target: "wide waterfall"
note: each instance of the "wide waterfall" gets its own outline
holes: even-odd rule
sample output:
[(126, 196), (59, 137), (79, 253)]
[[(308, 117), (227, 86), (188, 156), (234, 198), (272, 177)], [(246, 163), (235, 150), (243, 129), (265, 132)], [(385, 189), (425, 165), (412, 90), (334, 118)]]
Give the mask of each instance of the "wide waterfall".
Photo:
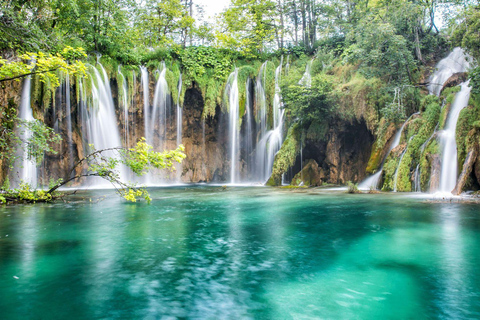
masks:
[(238, 68), (236, 68), (234, 72), (231, 73), (227, 81), (224, 98), (226, 103), (227, 103), (229, 115), (229, 121), (230, 159), (231, 163), (230, 176), (230, 183), (234, 184), (234, 183), (238, 182), (238, 169), (237, 167), (239, 151), (239, 108), (238, 74)]
[[(36, 161), (28, 159), (28, 150), (25, 141), (31, 137), (32, 132), (26, 128), (20, 128), (20, 138), (22, 141), (22, 145), (18, 147), (17, 155), (21, 157), (21, 164), (16, 165), (16, 167), (20, 167), (18, 172), (15, 172), (13, 176), (11, 177), (12, 187), (18, 187), (22, 181), (29, 184), (33, 187), (37, 187), (37, 170)], [(20, 107), (19, 118), (25, 121), (33, 121), (34, 119), (31, 104), (31, 77), (27, 76), (24, 81), (22, 91)]]
[[(109, 82), (109, 78), (105, 70), (102, 65), (98, 62), (98, 68), (93, 66), (89, 64), (89, 80), (91, 81), (92, 95), (91, 99), (86, 98), (86, 102), (80, 106), (87, 109), (80, 112), (85, 116), (82, 120), (86, 122), (81, 125), (87, 130), (86, 138), (87, 146), (93, 144), (95, 149), (99, 150), (103, 149), (121, 147), (122, 145), (116, 117), (114, 105)], [(89, 181), (97, 187), (109, 186), (108, 182), (100, 178), (94, 178)], [(120, 176), (125, 178), (125, 168), (120, 166)], [(115, 152), (108, 152), (107, 156), (115, 156)], [(85, 92), (82, 96), (86, 96)], [(97, 69), (100, 68), (101, 72)]]
[(461, 84), (461, 91), (457, 93), (451, 107), (445, 127), (440, 136), (440, 143), (442, 147), (442, 156), (440, 182), (439, 192), (444, 192), (451, 193), (455, 186), (458, 175), (457, 172), (458, 165), (457, 160), (456, 131), (457, 123), (461, 110), (465, 108), (468, 104), (471, 88), (469, 85), (469, 81)]

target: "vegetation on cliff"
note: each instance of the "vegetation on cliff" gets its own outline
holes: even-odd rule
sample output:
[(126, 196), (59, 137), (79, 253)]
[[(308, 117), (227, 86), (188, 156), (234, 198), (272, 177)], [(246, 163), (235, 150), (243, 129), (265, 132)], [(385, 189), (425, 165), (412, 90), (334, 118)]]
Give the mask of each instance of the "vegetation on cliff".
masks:
[[(140, 81), (140, 65), (145, 66), (153, 75), (165, 65), (167, 81), (172, 102), (182, 105), (187, 88), (197, 87), (203, 98), (203, 117), (215, 117), (217, 111), (227, 112), (222, 101), (226, 81), (230, 73), (237, 67), (240, 99), (240, 118), (245, 114), (248, 79), (255, 81), (263, 62), (268, 61), (262, 78), (268, 110), (269, 127), (272, 126), (272, 106), (275, 93), (275, 68), (282, 62), (281, 88), (285, 113), (285, 143), (276, 158), (271, 183), (279, 184), (279, 177), (295, 164), (300, 138), (326, 142), (336, 123), (364, 123), (376, 139), (367, 168), (368, 173), (376, 172), (382, 164), (394, 131), (412, 113), (421, 112), (407, 126), (401, 142), (404, 153), (402, 163), (398, 166), (399, 149), (386, 160), (383, 177), (385, 189), (393, 189), (393, 175), (397, 172), (397, 188), (401, 191), (412, 191), (412, 176), (418, 165), (423, 188), (427, 183), (433, 155), (439, 153), (434, 131), (442, 128), (448, 113), (448, 99), (452, 100), (452, 93), (445, 92), (442, 101), (427, 95), (424, 84), (433, 64), (453, 46), (462, 45), (475, 59), (479, 59), (479, 7), (473, 0), (467, 3), (451, 0), (440, 3), (399, 0), (389, 1), (351, 1), (337, 0), (326, 3), (298, 0), (290, 0), (276, 3), (268, 0), (236, 0), (217, 17), (216, 23), (207, 20), (193, 2), (176, 0), (133, 2), (124, 0), (40, 1), (12, 0), (3, 5), (0, 20), (1, 50), (6, 59), (0, 59), (0, 78), (2, 82), (32, 74), (34, 102), (46, 110), (55, 102), (55, 91), (65, 74), (70, 74), (79, 98), (81, 80), (87, 93), (92, 90), (90, 81), (84, 81), (84, 75), (100, 61), (110, 78), (116, 82), (119, 97), (124, 100), (122, 87), (127, 85), (129, 95), (135, 90), (133, 83)], [(478, 110), (480, 91), (480, 72), (478, 66), (469, 73), (472, 96), (471, 106), (461, 113), (457, 134), (460, 162), (479, 140)], [(308, 63), (310, 67), (311, 86), (300, 83)], [(12, 99), (9, 106), (1, 106), (6, 113), (14, 105)], [(437, 17), (444, 22), (442, 28), (436, 25)], [(20, 60), (11, 60), (12, 49)], [(11, 120), (4, 116), (5, 126)], [(181, 78), (181, 92), (178, 85)]]

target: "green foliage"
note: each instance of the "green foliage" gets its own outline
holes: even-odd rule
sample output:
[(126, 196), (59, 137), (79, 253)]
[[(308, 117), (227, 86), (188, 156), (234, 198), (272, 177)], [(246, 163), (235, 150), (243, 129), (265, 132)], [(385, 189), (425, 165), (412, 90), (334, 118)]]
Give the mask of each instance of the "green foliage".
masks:
[(347, 188), (346, 193), (353, 194), (361, 193), (359, 189), (358, 190), (358, 185), (351, 182), (352, 181), (347, 181)]
[(282, 96), (285, 109), (289, 111), (292, 117), (302, 122), (309, 123), (314, 120), (319, 119), (326, 119), (331, 117), (331, 112), (333, 109), (333, 104), (331, 100), (331, 92), (333, 88), (333, 83), (330, 77), (320, 73), (312, 78), (312, 86), (308, 87), (295, 83), (289, 79), (289, 82), (282, 83)]
[[(460, 12), (456, 20), (452, 20), (450, 28), (453, 30), (451, 40), (454, 46), (460, 46), (467, 49), (470, 54), (476, 59), (480, 59), (480, 35), (478, 31), (480, 28), (480, 5), (469, 7), (465, 12)], [(458, 21), (459, 18), (462, 21)]]
[(27, 158), (32, 161), (40, 165), (46, 152), (57, 154), (53, 146), (62, 140), (60, 136), (56, 134), (52, 128), (47, 127), (44, 123), (39, 120), (26, 121), (18, 118), (10, 113), (4, 113), (4, 117), (0, 127), (1, 136), (0, 143), (0, 158), (7, 166), (12, 167), (16, 159), (18, 158), (17, 151), (24, 149), (27, 153)]
[(184, 50), (180, 54), (180, 58), (184, 71), (185, 76), (193, 80), (195, 80), (201, 77), (207, 73), (207, 69), (213, 69), (213, 77), (224, 82), (232, 70), (233, 65), (232, 56), (228, 51), (220, 50), (210, 47), (198, 46), (200, 47), (190, 47)]
[[(145, 174), (152, 169), (174, 169), (173, 163), (176, 162), (181, 163), (186, 156), (183, 152), (185, 150), (183, 145), (180, 145), (176, 150), (160, 152), (153, 151), (153, 147), (147, 144), (143, 137), (136, 145), (134, 148), (121, 150), (122, 158), (122, 162), (134, 172), (135, 174), (140, 176)], [(106, 166), (110, 170), (116, 167), (116, 162), (112, 168), (108, 167), (110, 165), (107, 161)]]
[(79, 60), (86, 57), (84, 49), (80, 48), (65, 47), (61, 52), (54, 55), (41, 52), (35, 53), (26, 53), (20, 56), (23, 61), (8, 62), (4, 59), (0, 59), (0, 82), (11, 80), (15, 80), (19, 81), (23, 78), (29, 75), (36, 75), (41, 83), (47, 84), (52, 92), (60, 85), (59, 72), (73, 76), (83, 76), (86, 72), (86, 66)]

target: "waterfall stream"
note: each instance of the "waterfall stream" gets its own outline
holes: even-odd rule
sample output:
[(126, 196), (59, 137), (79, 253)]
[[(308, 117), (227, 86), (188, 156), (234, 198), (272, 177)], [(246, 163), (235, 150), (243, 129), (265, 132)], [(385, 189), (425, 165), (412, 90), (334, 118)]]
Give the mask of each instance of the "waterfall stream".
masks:
[(461, 91), (457, 93), (451, 107), (445, 127), (440, 136), (440, 144), (442, 147), (442, 156), (439, 192), (444, 192), (451, 193), (455, 187), (458, 174), (457, 175), (458, 168), (456, 138), (455, 139), (457, 123), (461, 110), (465, 108), (468, 104), (471, 88), (469, 85), (469, 81), (461, 84)]
[[(18, 145), (17, 154), (21, 156), (21, 165), (16, 165), (16, 167), (20, 167), (17, 175), (12, 177), (12, 187), (18, 187), (23, 182), (30, 184), (33, 188), (37, 187), (37, 176), (38, 172), (35, 160), (28, 159), (28, 150), (25, 141), (31, 137), (32, 132), (26, 128), (22, 128), (20, 134), (20, 138), (23, 142), (21, 146)], [(24, 81), (22, 91), (20, 106), (19, 119), (27, 121), (33, 121), (34, 119), (31, 104), (31, 77), (27, 76)]]
[(283, 115), (284, 111), (281, 107), (281, 103), (280, 80), (282, 68), (282, 61), (276, 69), (275, 76), (275, 92), (272, 109), (273, 119), (273, 128), (262, 136), (257, 145), (256, 154), (257, 178), (264, 184), (269, 178), (272, 172), (274, 159), (275, 155), (279, 150), (283, 141)]
[(238, 182), (238, 165), (237, 167), (238, 159), (237, 159), (239, 152), (239, 102), (238, 79), (238, 68), (236, 68), (234, 72), (231, 73), (227, 81), (227, 85), (225, 91), (225, 99), (228, 103), (229, 121), (230, 156), (231, 165), (230, 174), (230, 183), (233, 184)]
[(358, 187), (363, 190), (377, 189), (383, 170), (383, 166), (385, 162), (391, 151), (399, 145), (401, 138), (402, 133), (406, 125), (411, 118), (415, 115), (419, 114), (418, 112), (413, 114), (404, 122), (402, 126), (395, 135), (393, 141), (388, 150), (382, 163), (380, 167), (376, 173), (368, 177), (360, 183)]

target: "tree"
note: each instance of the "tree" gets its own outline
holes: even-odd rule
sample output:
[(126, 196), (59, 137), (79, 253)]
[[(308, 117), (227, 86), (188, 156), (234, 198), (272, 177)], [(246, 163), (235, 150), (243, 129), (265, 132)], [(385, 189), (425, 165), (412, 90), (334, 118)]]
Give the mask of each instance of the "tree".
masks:
[(248, 55), (257, 54), (265, 51), (266, 47), (272, 44), (275, 38), (275, 2), (268, 0), (233, 0), (231, 6), (222, 13), (220, 20), (220, 30), (217, 34), (217, 40), (220, 45), (235, 50), (239, 50)]
[(28, 52), (19, 56), (20, 61), (8, 61), (4, 59), (0, 59), (0, 82), (15, 80), (19, 81), (25, 77), (32, 75), (38, 75), (41, 82), (48, 83), (52, 91), (60, 85), (57, 72), (62, 72), (74, 76), (82, 76), (86, 74), (86, 67), (81, 60), (87, 56), (83, 48), (74, 48), (66, 46), (62, 51), (55, 54), (47, 54), (43, 52), (31, 53)]
[[(56, 190), (66, 185), (72, 181), (87, 177), (97, 176), (109, 181), (114, 187), (119, 195), (128, 201), (135, 202), (140, 198), (144, 199), (149, 203), (151, 199), (147, 190), (143, 187), (138, 186), (121, 180), (119, 170), (119, 165), (124, 165), (132, 170), (136, 175), (141, 176), (153, 169), (163, 169), (176, 170), (172, 163), (176, 162), (181, 163), (185, 157), (183, 144), (175, 150), (160, 152), (152, 151), (153, 147), (147, 144), (143, 137), (134, 148), (125, 148), (123, 147), (95, 150), (78, 161), (71, 169), (71, 178), (64, 180), (60, 179), (50, 185), (48, 190), (36, 190), (25, 183), (21, 183), (18, 189), (9, 189), (8, 183), (1, 188), (0, 198), (0, 202), (28, 201), (29, 202), (50, 201), (65, 196)], [(35, 131), (37, 136), (41, 136), (43, 140), (50, 135), (54, 134), (52, 129), (47, 128), (42, 136), (42, 131)], [(42, 145), (35, 142), (35, 141), (26, 142), (29, 149), (36, 150)], [(36, 123), (37, 125), (45, 127), (43, 123)], [(47, 151), (53, 151), (53, 149), (47, 147)], [(80, 167), (84, 170), (75, 170)], [(42, 156), (45, 149), (42, 149)]]
[(148, 0), (143, 8), (140, 9), (139, 17), (137, 27), (139, 31), (142, 41), (152, 47), (159, 45), (172, 44), (176, 42), (185, 45), (188, 37), (194, 24), (194, 20), (190, 13), (190, 8), (191, 2), (186, 1), (186, 5), (182, 5), (181, 0), (167, 0), (163, 1), (153, 0)]

